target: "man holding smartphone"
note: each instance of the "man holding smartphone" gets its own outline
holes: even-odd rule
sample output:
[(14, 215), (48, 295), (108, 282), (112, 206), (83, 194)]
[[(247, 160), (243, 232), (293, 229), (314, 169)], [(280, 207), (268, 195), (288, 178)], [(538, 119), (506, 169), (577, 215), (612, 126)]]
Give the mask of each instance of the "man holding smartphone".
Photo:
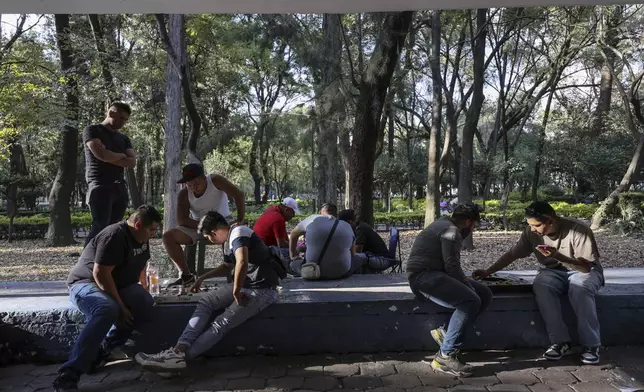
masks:
[(542, 267), (532, 284), (538, 306), (545, 323), (551, 344), (543, 357), (550, 360), (557, 360), (572, 353), (572, 343), (561, 309), (560, 297), (566, 294), (577, 317), (579, 339), (583, 349), (580, 360), (585, 364), (595, 364), (599, 362), (600, 330), (595, 301), (595, 295), (604, 284), (603, 270), (596, 242), (592, 230), (581, 222), (573, 219), (557, 216), (552, 206), (543, 201), (536, 201), (526, 208), (525, 215), (529, 226), (522, 234), (517, 243), (491, 266), (484, 270), (473, 271), (473, 278), (482, 279), (506, 267), (519, 258), (527, 257), (533, 253)]

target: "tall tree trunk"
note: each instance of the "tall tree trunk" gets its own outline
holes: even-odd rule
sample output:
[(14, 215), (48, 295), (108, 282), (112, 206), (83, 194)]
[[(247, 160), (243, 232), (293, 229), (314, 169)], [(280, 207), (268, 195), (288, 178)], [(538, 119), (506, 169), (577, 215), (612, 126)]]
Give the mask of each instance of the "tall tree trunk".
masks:
[[(503, 103), (504, 97), (500, 93), (497, 102), (497, 110), (494, 127), (489, 139), (489, 144), (488, 153), (486, 157), (486, 163), (483, 194), (483, 202), (484, 206), (489, 197), (491, 187), (494, 180), (494, 173), (493, 168), (497, 150), (497, 136), (502, 123), (501, 116), (503, 108)], [(500, 83), (504, 83), (501, 80)]]
[(359, 86), (360, 91), (356, 114), (351, 152), (350, 180), (351, 194), (351, 203), (361, 220), (369, 224), (373, 224), (373, 175), (378, 135), (384, 102), (394, 70), (399, 59), (412, 19), (413, 11), (406, 11), (398, 13), (389, 13), (383, 16), (383, 27), (376, 42), (374, 50)]
[(318, 172), (317, 179), (318, 199), (320, 203), (327, 202), (337, 203), (337, 195), (338, 145), (339, 126), (338, 121), (338, 111), (342, 110), (342, 95), (340, 90), (341, 76), (342, 40), (340, 19), (342, 15), (334, 14), (323, 14), (323, 51), (321, 59), (322, 63), (320, 68), (322, 76), (320, 84), (316, 89), (316, 106), (319, 130), (318, 145)]
[[(344, 169), (345, 179), (345, 191), (344, 198), (343, 202), (344, 208), (350, 208), (350, 199), (351, 195), (350, 192), (351, 176), (350, 169), (351, 161), (350, 157), (351, 151), (351, 141), (350, 143), (351, 134), (350, 130), (347, 126), (342, 126), (340, 134), (339, 143), (339, 149), (342, 160), (342, 164)], [(340, 120), (340, 124), (344, 124), (344, 115), (341, 122)]]
[[(487, 9), (478, 9), (476, 19), (476, 32), (472, 31), (473, 59), (473, 84), (472, 101), (466, 115), (466, 118), (463, 130), (460, 169), (460, 174), (458, 190), (458, 197), (459, 203), (467, 203), (472, 202), (472, 181), (473, 159), (473, 149), (475, 129), (478, 125), (480, 114), (484, 100), (483, 88), (484, 82), (485, 60), (485, 47), (487, 31)], [(473, 245), (472, 236), (470, 236), (463, 241), (463, 249), (473, 249)]]
[[(176, 182), (180, 179), (181, 163), (181, 108), (182, 90), (180, 75), (175, 70), (170, 53), (168, 53), (166, 71), (166, 116), (164, 129), (165, 133), (165, 174), (164, 211), (164, 232), (176, 227), (176, 221), (178, 198), (180, 187)], [(169, 32), (168, 37), (172, 50), (176, 53), (181, 53), (184, 47), (183, 42), (185, 35), (182, 15), (172, 14), (169, 18)]]
[(188, 60), (187, 55), (187, 44), (185, 38), (185, 16), (181, 14), (177, 15), (171, 15), (169, 19), (178, 18), (176, 22), (180, 24), (182, 38), (180, 43), (180, 47), (175, 46), (171, 41), (165, 26), (165, 14), (155, 14), (160, 35), (165, 47), (173, 69), (178, 74), (183, 100), (192, 126), (188, 137), (187, 148), (188, 151), (187, 156), (189, 162), (194, 163), (201, 163), (203, 157), (198, 156), (197, 151), (197, 143), (201, 132), (204, 125), (193, 98)]
[(22, 177), (28, 175), (24, 153), (22, 146), (14, 140), (9, 145), (10, 180), (7, 186), (7, 214), (9, 218), (8, 242), (12, 242), (13, 239), (14, 229), (13, 225), (14, 219), (17, 214), (19, 205), (18, 200), (18, 190)]
[(537, 201), (538, 197), (538, 192), (540, 176), (540, 170), (543, 159), (543, 152), (545, 144), (546, 132), (547, 125), (549, 117), (552, 100), (555, 92), (554, 85), (548, 97), (545, 109), (541, 128), (539, 138), (539, 142), (537, 152), (537, 158), (534, 171), (532, 187), (532, 201)]
[(428, 147), (428, 171), (425, 222), (425, 228), (436, 220), (440, 215), (440, 174), (439, 170), (440, 166), (438, 146), (441, 123), (442, 103), (442, 85), (440, 71), (440, 50), (441, 32), (440, 19), (441, 11), (433, 11), (431, 22), (431, 46), (432, 50), (431, 54), (430, 63), (432, 78), (432, 122)]
[(75, 54), (71, 45), (71, 37), (69, 18), (69, 14), (55, 14), (56, 39), (60, 57), (61, 69), (65, 79), (64, 84), (65, 90), (65, 124), (61, 133), (60, 140), (61, 161), (49, 196), (50, 210), (50, 218), (48, 230), (46, 237), (49, 243), (54, 246), (66, 246), (74, 244), (70, 207), (71, 197), (75, 184), (78, 148), (78, 128), (79, 106), (77, 77), (74, 65)]
[(258, 154), (261, 154), (259, 146), (262, 142), (263, 136), (263, 121), (259, 125), (252, 143), (249, 162), (249, 170), (254, 183), (254, 200), (257, 205), (261, 204), (261, 188), (262, 178), (259, 171), (259, 163)]
[[(391, 111), (388, 116), (388, 145), (388, 150), (387, 150), (389, 161), (393, 163), (394, 155), (395, 127), (394, 109), (393, 105), (389, 105), (389, 110)], [(388, 213), (391, 213), (392, 207), (392, 189), (391, 182), (387, 182), (385, 187), (386, 195), (386, 208)]]
[(626, 172), (617, 188), (603, 201), (593, 215), (591, 226), (591, 229), (595, 230), (599, 228), (606, 216), (616, 205), (622, 192), (626, 192), (630, 187), (642, 168), (643, 161), (644, 137), (641, 137), (631, 161)]
[(616, 48), (619, 39), (618, 36), (619, 32), (617, 26), (621, 23), (623, 6), (611, 6), (609, 12), (609, 7), (605, 6), (601, 6), (596, 8), (600, 13), (598, 25), (599, 33), (598, 40), (603, 43), (600, 48), (602, 56), (600, 86), (597, 106), (594, 113), (593, 123), (591, 128), (590, 137), (596, 137), (606, 132), (607, 130), (612, 97), (613, 77), (611, 71), (615, 65), (616, 54), (611, 48)]

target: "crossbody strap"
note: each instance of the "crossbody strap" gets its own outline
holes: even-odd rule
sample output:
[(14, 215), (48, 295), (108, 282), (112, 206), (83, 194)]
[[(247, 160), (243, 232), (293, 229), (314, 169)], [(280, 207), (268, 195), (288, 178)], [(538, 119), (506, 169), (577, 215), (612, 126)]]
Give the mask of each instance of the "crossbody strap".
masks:
[(334, 233), (338, 225), (339, 221), (340, 220), (336, 219), (331, 230), (328, 236), (320, 254), (316, 263), (316, 264), (320, 265), (322, 259), (326, 251)]

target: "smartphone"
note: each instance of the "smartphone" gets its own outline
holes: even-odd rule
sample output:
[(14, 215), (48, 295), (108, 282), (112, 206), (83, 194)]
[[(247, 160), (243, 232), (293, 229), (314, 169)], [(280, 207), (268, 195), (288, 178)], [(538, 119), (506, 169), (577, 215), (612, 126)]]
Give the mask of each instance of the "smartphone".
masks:
[(549, 246), (544, 244), (540, 245), (537, 245), (536, 248), (543, 249), (545, 250), (549, 248)]

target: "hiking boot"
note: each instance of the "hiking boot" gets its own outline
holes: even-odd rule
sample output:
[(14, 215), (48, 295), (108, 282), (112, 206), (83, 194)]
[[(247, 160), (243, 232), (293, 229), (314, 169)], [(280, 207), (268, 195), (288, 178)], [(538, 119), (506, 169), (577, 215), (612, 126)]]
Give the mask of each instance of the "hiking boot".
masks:
[(186, 368), (186, 362), (185, 353), (179, 351), (174, 348), (170, 348), (157, 354), (152, 354), (138, 353), (135, 357), (136, 362), (143, 366), (144, 369), (155, 372), (167, 373), (168, 372), (177, 372)]
[(430, 331), (431, 336), (438, 345), (440, 349), (443, 343), (445, 338), (446, 332), (443, 326), (441, 326), (437, 328)]
[(595, 364), (599, 363), (600, 358), (599, 355), (599, 347), (584, 347), (583, 351), (581, 355), (581, 361), (585, 364)]
[(459, 356), (459, 351), (456, 350), (446, 356), (439, 350), (431, 364), (432, 369), (436, 371), (441, 372), (458, 377), (467, 377), (471, 376), (473, 370), (471, 366), (460, 361)]
[(571, 344), (567, 342), (562, 343), (556, 343), (551, 345), (546, 351), (543, 356), (546, 360), (558, 360), (567, 355), (571, 354), (572, 350)]
[(78, 387), (79, 377), (72, 372), (68, 371), (60, 371), (56, 379), (54, 380), (52, 385), (54, 392), (62, 392), (77, 391)]
[(196, 280), (196, 276), (191, 273), (187, 273), (189, 274), (182, 274), (180, 278), (179, 278), (173, 282), (167, 285), (168, 288), (178, 286), (188, 287), (194, 284)]

